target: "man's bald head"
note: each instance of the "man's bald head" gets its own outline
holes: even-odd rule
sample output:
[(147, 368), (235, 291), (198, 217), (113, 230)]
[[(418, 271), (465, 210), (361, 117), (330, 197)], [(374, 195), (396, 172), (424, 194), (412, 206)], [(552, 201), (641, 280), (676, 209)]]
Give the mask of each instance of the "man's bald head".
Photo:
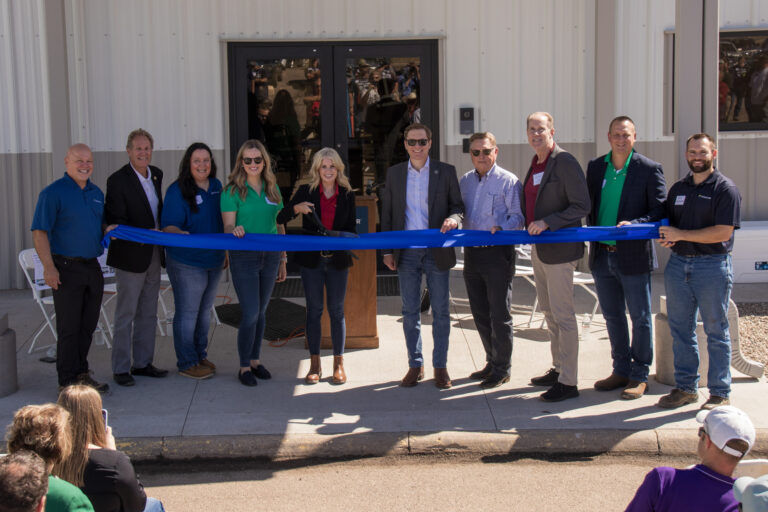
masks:
[(78, 143), (69, 148), (65, 157), (66, 174), (72, 179), (82, 188), (84, 188), (93, 172), (93, 155), (91, 150), (86, 144)]

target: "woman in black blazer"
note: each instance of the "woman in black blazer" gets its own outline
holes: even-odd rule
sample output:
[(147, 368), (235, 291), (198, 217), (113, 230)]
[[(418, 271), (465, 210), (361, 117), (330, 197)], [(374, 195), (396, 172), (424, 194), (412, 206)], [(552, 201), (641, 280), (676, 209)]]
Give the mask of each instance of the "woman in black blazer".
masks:
[[(320, 358), (321, 318), (323, 310), (324, 288), (326, 293), (330, 320), (334, 359), (332, 383), (341, 385), (347, 381), (343, 365), (343, 356), (346, 331), (344, 313), (344, 307), (348, 270), (352, 263), (350, 251), (310, 251), (293, 253), (294, 261), (300, 265), (307, 306), (305, 333), (310, 353), (311, 365), (304, 381), (308, 384), (316, 384), (322, 376)], [(309, 172), (276, 220), (280, 224), (284, 224), (299, 214), (303, 214), (303, 229), (305, 234), (326, 235), (331, 231), (356, 233), (356, 220), (355, 197), (348, 179), (344, 173), (344, 166), (338, 153), (333, 148), (323, 148), (314, 155)]]

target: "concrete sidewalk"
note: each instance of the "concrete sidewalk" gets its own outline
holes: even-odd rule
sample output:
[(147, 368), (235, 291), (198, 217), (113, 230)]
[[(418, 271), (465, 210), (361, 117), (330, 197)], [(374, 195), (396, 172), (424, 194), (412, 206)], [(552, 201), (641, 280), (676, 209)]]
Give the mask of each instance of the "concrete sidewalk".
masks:
[[(155, 365), (172, 371), (167, 379), (136, 378), (136, 386), (124, 389), (111, 380), (110, 349), (93, 344), (89, 358), (96, 380), (109, 382), (112, 391), (103, 397), (120, 448), (135, 460), (252, 457), (284, 458), (357, 456), (441, 452), (470, 452), (488, 454), (551, 452), (612, 452), (678, 454), (693, 454), (697, 442), (695, 412), (709, 394), (703, 389), (699, 403), (671, 411), (657, 408), (654, 403), (671, 388), (650, 379), (650, 393), (637, 401), (622, 401), (617, 392), (599, 393), (592, 388), (594, 381), (607, 376), (611, 371), (610, 348), (603, 319), (598, 313), (589, 327), (581, 326), (579, 398), (548, 404), (537, 398), (546, 389), (529, 386), (529, 380), (552, 366), (547, 331), (540, 329), (541, 315), (537, 315), (531, 328), (526, 325), (536, 291), (520, 277), (514, 281), (515, 342), (510, 383), (485, 392), (466, 376), (484, 365), (484, 352), (470, 314), (461, 272), (451, 272), (452, 322), (448, 368), (454, 384), (451, 390), (439, 391), (432, 382), (430, 315), (423, 315), (424, 352), (427, 357), (426, 380), (413, 389), (397, 386), (408, 367), (400, 317), (399, 297), (378, 298), (379, 349), (349, 350), (344, 357), (349, 381), (341, 387), (329, 384), (333, 358), (328, 350), (323, 352), (324, 379), (316, 386), (303, 385), (310, 361), (302, 338), (273, 346), (265, 341), (261, 359), (274, 378), (249, 389), (237, 381), (236, 329), (225, 325), (212, 328), (209, 357), (219, 367), (216, 377), (201, 382), (177, 375), (172, 336), (158, 337)], [(38, 362), (43, 353), (26, 354), (29, 343), (43, 319), (28, 290), (0, 291), (0, 313), (9, 313), (10, 327), (17, 332), (19, 391), (0, 400), (0, 424), (7, 425), (18, 407), (57, 400), (55, 365)], [(742, 376), (734, 370), (732, 403), (748, 412), (759, 432), (754, 455), (768, 456), (768, 386), (765, 376), (758, 380)], [(735, 285), (734, 301), (768, 301), (768, 287), (761, 285)], [(576, 302), (580, 319), (585, 319), (595, 300), (577, 287)], [(221, 282), (219, 302), (237, 299), (230, 282)], [(653, 283), (655, 312), (664, 281), (656, 274)], [(46, 332), (38, 343), (51, 343), (52, 337)]]

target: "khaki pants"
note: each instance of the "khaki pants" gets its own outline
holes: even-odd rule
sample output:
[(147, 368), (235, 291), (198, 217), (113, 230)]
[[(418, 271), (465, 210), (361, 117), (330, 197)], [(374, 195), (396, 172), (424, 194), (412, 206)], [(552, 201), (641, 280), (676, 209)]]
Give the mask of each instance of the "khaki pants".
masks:
[(531, 256), (537, 295), (539, 306), (545, 317), (551, 339), (552, 364), (559, 373), (559, 382), (565, 385), (577, 386), (578, 362), (578, 325), (574, 310), (573, 276), (578, 260), (559, 264), (545, 264), (539, 258), (534, 244)]

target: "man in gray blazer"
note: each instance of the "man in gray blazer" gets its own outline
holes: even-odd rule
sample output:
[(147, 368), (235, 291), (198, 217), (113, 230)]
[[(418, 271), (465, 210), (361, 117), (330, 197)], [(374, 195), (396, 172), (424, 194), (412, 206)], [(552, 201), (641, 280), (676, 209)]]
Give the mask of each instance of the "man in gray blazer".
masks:
[[(575, 158), (554, 143), (554, 122), (552, 116), (545, 112), (534, 112), (527, 117), (527, 133), (529, 144), (536, 152), (524, 181), (521, 206), (529, 234), (536, 236), (547, 230), (554, 231), (566, 227), (577, 227), (581, 225), (581, 219), (589, 213), (590, 205), (588, 190), (583, 170)], [(550, 332), (553, 367), (545, 375), (531, 379), (531, 384), (551, 387), (539, 397), (548, 402), (560, 401), (578, 396), (577, 382), (578, 360), (578, 325), (576, 320), (573, 298), (573, 273), (579, 259), (583, 256), (584, 242), (569, 242), (553, 244), (535, 244), (532, 251), (532, 262), (539, 306), (544, 314)]]
[[(386, 181), (382, 199), (381, 231), (439, 229), (444, 233), (458, 227), (462, 219), (464, 210), (455, 167), (429, 158), (432, 138), (431, 130), (423, 124), (412, 124), (405, 129), (404, 145), (410, 157), (409, 161), (394, 165), (387, 170)], [(422, 274), (426, 276), (432, 309), (434, 346), (432, 356), (435, 384), (440, 389), (450, 389), (451, 383), (447, 370), (447, 357), (450, 328), (449, 305), (449, 270), (457, 263), (454, 248), (386, 250), (382, 261), (387, 267), (398, 272), (402, 302), (403, 324), (410, 368), (400, 384), (404, 387), (413, 387), (424, 377), (421, 333), (420, 306)]]

